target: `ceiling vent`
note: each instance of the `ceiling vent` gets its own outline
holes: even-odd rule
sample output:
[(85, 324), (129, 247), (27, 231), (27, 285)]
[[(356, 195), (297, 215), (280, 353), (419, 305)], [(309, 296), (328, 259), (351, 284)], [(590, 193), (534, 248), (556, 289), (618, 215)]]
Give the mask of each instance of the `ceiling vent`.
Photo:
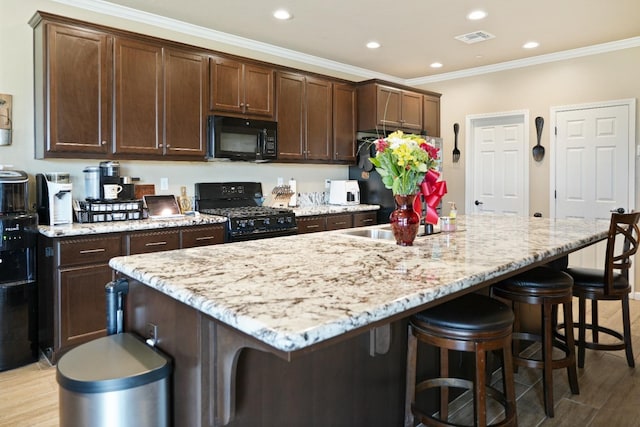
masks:
[(459, 40), (468, 44), (471, 44), (491, 39), (496, 37), (494, 35), (482, 30), (478, 30), (473, 32), (454, 37)]

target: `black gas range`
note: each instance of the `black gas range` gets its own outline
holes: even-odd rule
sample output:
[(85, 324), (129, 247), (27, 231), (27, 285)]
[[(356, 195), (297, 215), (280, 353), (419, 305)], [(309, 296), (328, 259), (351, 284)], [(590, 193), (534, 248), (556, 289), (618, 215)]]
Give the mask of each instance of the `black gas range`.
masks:
[(198, 212), (228, 217), (226, 242), (234, 242), (297, 234), (295, 215), (292, 210), (262, 206), (263, 196), (261, 183), (255, 182), (227, 182), (225, 183), (195, 183), (195, 208)]

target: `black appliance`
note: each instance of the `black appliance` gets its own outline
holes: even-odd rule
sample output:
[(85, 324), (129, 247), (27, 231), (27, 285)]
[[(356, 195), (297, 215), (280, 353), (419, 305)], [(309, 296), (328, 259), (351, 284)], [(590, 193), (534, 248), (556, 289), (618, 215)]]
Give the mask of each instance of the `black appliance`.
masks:
[(99, 163), (100, 173), (100, 199), (103, 200), (105, 199), (104, 194), (104, 185), (114, 184), (119, 185), (121, 184), (120, 173), (120, 166), (119, 162), (115, 161), (104, 161)]
[(21, 171), (0, 171), (0, 348), (0, 371), (11, 369), (36, 361), (38, 357), (38, 333), (36, 269), (36, 251), (38, 214), (28, 212), (28, 175)]
[(202, 213), (227, 217), (226, 242), (234, 242), (297, 234), (297, 229), (295, 215), (292, 210), (261, 206), (263, 199), (261, 183), (255, 182), (230, 182), (226, 183), (195, 183), (195, 209)]
[(221, 116), (208, 116), (207, 155), (208, 159), (224, 159), (261, 162), (277, 159), (277, 123), (273, 121), (255, 120)]
[(375, 170), (375, 166), (369, 161), (369, 158), (375, 157), (375, 143), (376, 137), (364, 138), (358, 140), (358, 148), (357, 152), (356, 165), (349, 167), (349, 180), (357, 180), (360, 188), (360, 203), (379, 205), (380, 209), (377, 212), (377, 220), (379, 224), (389, 223), (389, 217), (391, 213), (396, 207), (392, 191), (384, 186), (380, 174)]

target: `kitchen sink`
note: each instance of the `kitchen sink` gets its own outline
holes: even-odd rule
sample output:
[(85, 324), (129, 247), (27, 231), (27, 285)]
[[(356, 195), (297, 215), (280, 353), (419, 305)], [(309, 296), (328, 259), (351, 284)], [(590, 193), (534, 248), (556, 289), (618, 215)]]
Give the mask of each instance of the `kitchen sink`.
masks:
[(395, 238), (389, 226), (384, 228), (368, 229), (358, 229), (350, 230), (344, 233), (345, 234), (353, 236), (362, 237), (373, 239), (390, 240), (395, 242)]

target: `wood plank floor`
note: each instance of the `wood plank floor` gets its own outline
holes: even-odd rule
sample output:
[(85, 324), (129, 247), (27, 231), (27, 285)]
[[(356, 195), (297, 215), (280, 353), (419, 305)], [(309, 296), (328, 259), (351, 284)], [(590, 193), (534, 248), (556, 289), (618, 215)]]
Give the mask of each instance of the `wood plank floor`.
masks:
[[(516, 375), (516, 390), (518, 398), (518, 420), (521, 427), (551, 426), (582, 427), (640, 427), (640, 301), (631, 301), (632, 330), (637, 369), (632, 369), (627, 366), (624, 352), (597, 352), (588, 350), (584, 369), (579, 370), (580, 395), (571, 395), (565, 370), (554, 371), (555, 418), (550, 419), (544, 416), (541, 377), (539, 370), (521, 368)], [(44, 359), (37, 363), (0, 373), (0, 427), (58, 427), (58, 388), (55, 378), (55, 367), (51, 367)], [(619, 303), (603, 302), (600, 307), (602, 323), (615, 327), (620, 324), (620, 314)], [(458, 409), (456, 415), (460, 420), (469, 419), (470, 403), (463, 398), (456, 402)]]

